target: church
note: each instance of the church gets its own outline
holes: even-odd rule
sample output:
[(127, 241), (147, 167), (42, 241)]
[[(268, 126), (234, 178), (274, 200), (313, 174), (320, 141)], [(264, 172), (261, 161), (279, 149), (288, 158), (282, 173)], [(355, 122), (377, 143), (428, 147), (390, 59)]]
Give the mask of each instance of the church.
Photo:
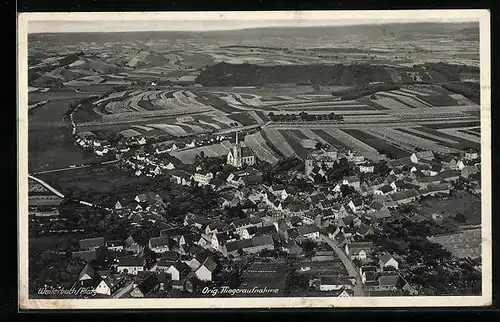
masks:
[(236, 134), (236, 142), (234, 146), (229, 150), (227, 157), (227, 164), (237, 168), (243, 167), (243, 164), (250, 166), (254, 165), (256, 161), (253, 152), (250, 148), (242, 146), (238, 141), (238, 131)]

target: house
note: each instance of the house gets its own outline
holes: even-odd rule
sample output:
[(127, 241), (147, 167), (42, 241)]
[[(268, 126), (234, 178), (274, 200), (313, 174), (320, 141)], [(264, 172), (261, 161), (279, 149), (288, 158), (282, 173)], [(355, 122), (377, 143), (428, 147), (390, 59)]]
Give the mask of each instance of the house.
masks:
[(205, 186), (209, 184), (210, 182), (214, 177), (213, 173), (212, 173), (208, 171), (201, 171), (196, 173), (195, 173), (193, 177), (193, 180), (198, 183), (199, 186)]
[(154, 237), (149, 239), (149, 241), (148, 245), (151, 250), (156, 253), (163, 253), (169, 250), (170, 248), (171, 242), (169, 237), (168, 236), (164, 236), (162, 237)]
[(191, 271), (191, 269), (186, 263), (179, 261), (177, 261), (168, 268), (166, 272), (167, 273), (171, 275), (171, 280), (175, 281), (179, 281), (185, 279)]
[(78, 280), (81, 286), (86, 286), (84, 287), (91, 286), (95, 286), (99, 281), (100, 277), (89, 263), (87, 263), (80, 272)]
[(284, 200), (288, 198), (289, 194), (286, 190), (286, 187), (283, 185), (273, 185), (269, 187), (269, 191), (275, 196), (281, 199), (282, 200)]
[(359, 190), (360, 188), (360, 179), (356, 176), (349, 176), (343, 180), (343, 184), (346, 185), (348, 185), (352, 187), (356, 190)]
[(382, 272), (384, 273), (380, 273), (378, 280), (378, 289), (396, 289), (396, 284), (397, 286), (400, 277), (398, 273), (392, 272)]
[(97, 238), (93, 238), (83, 239), (79, 240), (79, 244), (80, 250), (94, 250), (102, 246), (105, 246), (105, 241), (104, 237), (95, 237)]
[(422, 172), (424, 175), (429, 176), (435, 176), (437, 175), (444, 170), (442, 165), (438, 164), (431, 164), (433, 165), (429, 168), (423, 169)]
[(411, 162), (416, 163), (418, 163), (424, 161), (432, 161), (434, 158), (434, 154), (430, 151), (419, 151), (421, 152), (416, 152), (411, 155), (410, 158)]
[(364, 265), (359, 268), (360, 275), (362, 279), (362, 283), (364, 284), (371, 283), (376, 281), (377, 267), (375, 266)]
[(186, 172), (181, 170), (176, 169), (174, 170), (173, 170), (170, 177), (172, 182), (177, 183), (175, 184), (189, 186), (191, 185), (191, 176), (190, 174)]
[(124, 248), (127, 252), (131, 252), (135, 254), (138, 254), (142, 252), (144, 248), (144, 247), (138, 244), (132, 237), (133, 236), (129, 236), (124, 242)]
[(207, 257), (201, 264), (195, 272), (196, 277), (201, 280), (204, 281), (212, 281), (212, 275), (216, 268), (217, 268), (217, 264), (209, 257)]
[(148, 294), (158, 290), (160, 285), (160, 280), (159, 282), (158, 275), (154, 272), (144, 272), (145, 276), (141, 276), (141, 280), (137, 284), (130, 293), (130, 296), (134, 298), (144, 298)]
[(448, 182), (454, 182), (458, 181), (461, 175), (461, 172), (457, 170), (447, 170), (442, 172), (437, 176), (442, 180)]
[(398, 262), (388, 253), (384, 253), (379, 259), (379, 265), (381, 269), (386, 269), (384, 268), (392, 267), (396, 269), (397, 271), (398, 267)]
[(440, 183), (442, 184), (430, 184), (426, 187), (428, 188), (419, 189), (418, 193), (422, 196), (434, 196), (440, 194), (448, 194), (450, 193), (450, 189), (449, 184), (445, 183)]
[(479, 158), (479, 156), (478, 152), (474, 151), (475, 150), (470, 150), (470, 151), (465, 153), (465, 159), (470, 160), (475, 160)]
[(146, 261), (143, 257), (137, 257), (127, 256), (125, 257), (117, 258), (117, 260), (116, 269), (118, 273), (122, 273), (126, 274), (137, 275), (139, 271), (140, 272), (145, 271)]
[(399, 205), (407, 204), (408, 203), (413, 202), (420, 196), (418, 192), (417, 191), (412, 189), (413, 190), (409, 190), (398, 192), (397, 192), (391, 195), (391, 199)]
[(97, 252), (94, 248), (93, 250), (77, 251), (72, 252), (72, 258), (79, 258), (88, 262), (92, 261), (97, 259)]
[(428, 185), (433, 184), (438, 184), (440, 183), (442, 179), (440, 175), (436, 176), (433, 176), (421, 177), (417, 179), (414, 180), (414, 182), (422, 188), (426, 188)]
[(326, 229), (328, 236), (330, 239), (334, 240), (339, 233), (340, 233), (341, 229), (338, 227), (334, 225), (331, 225), (326, 228)]
[(106, 241), (106, 243), (105, 245), (108, 250), (117, 251), (122, 251), (124, 248), (124, 241), (122, 240), (109, 240), (111, 241)]
[(355, 213), (359, 212), (359, 211), (363, 210), (364, 205), (362, 199), (357, 198), (352, 200), (348, 203), (348, 207)]
[(364, 164), (360, 164), (359, 167), (359, 171), (362, 173), (373, 173), (374, 171), (374, 166), (375, 165), (366, 163)]
[(394, 192), (393, 186), (392, 188), (391, 185), (388, 185), (386, 184), (374, 190), (373, 193), (375, 195), (388, 195)]
[(253, 166), (256, 162), (255, 156), (253, 152), (250, 148), (242, 146), (238, 140), (238, 132), (236, 132), (236, 141), (234, 146), (229, 151), (227, 155), (227, 164), (237, 168), (241, 168), (245, 164), (249, 166)]
[(470, 175), (477, 173), (480, 171), (477, 166), (473, 165), (471, 166), (465, 166), (461, 171), (461, 177), (468, 179)]
[(389, 173), (389, 174), (394, 176), (398, 178), (399, 179), (403, 177), (404, 175), (404, 174), (399, 168), (396, 168), (392, 169)]
[(97, 294), (105, 295), (110, 296), (120, 289), (125, 283), (127, 281), (122, 277), (115, 277), (111, 275), (109, 276), (102, 277), (102, 279), (98, 285), (94, 289)]
[(310, 225), (303, 225), (298, 227), (297, 230), (300, 238), (311, 239), (315, 240), (319, 239), (320, 235), (319, 229), (316, 225), (312, 224)]
[(363, 238), (371, 234), (373, 234), (373, 231), (371, 227), (367, 225), (362, 224), (357, 228), (356, 233), (356, 235), (361, 237)]
[(343, 289), (347, 286), (351, 288), (352, 284), (349, 278), (341, 276), (323, 276), (323, 275), (319, 277), (319, 291), (325, 292), (336, 291)]
[(237, 255), (240, 250), (245, 253), (257, 253), (263, 250), (274, 250), (274, 241), (271, 235), (264, 235), (262, 236), (258, 236), (248, 239), (239, 240), (228, 243), (222, 247), (222, 253), (227, 256), (228, 255)]
[(345, 251), (348, 256), (352, 259), (356, 259), (364, 261), (365, 260), (370, 259), (372, 251), (373, 251), (374, 245), (372, 242), (352, 242), (354, 243), (346, 244), (345, 247)]

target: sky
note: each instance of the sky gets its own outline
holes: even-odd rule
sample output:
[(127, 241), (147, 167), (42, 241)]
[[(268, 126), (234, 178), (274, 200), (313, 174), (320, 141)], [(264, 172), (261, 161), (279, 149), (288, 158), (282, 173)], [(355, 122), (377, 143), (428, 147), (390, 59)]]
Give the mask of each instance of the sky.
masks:
[(420, 12), (416, 15), (414, 11), (399, 12), (395, 11), (373, 11), (368, 13), (363, 11), (339, 12), (273, 12), (241, 12), (217, 13), (213, 12), (179, 13), (87, 13), (29, 14), (25, 17), (28, 22), (28, 33), (84, 32), (116, 32), (139, 31), (198, 31), (231, 30), (268, 27), (306, 27), (352, 25), (403, 22), (444, 22), (477, 21), (479, 20), (468, 12), (464, 14), (454, 10), (449, 14), (433, 11)]

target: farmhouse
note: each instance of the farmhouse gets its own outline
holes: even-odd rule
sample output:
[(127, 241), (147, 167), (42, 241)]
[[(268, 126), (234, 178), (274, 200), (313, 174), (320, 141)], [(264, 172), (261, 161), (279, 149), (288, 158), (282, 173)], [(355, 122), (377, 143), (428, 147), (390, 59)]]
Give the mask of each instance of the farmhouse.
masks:
[(98, 294), (110, 296), (113, 294), (124, 285), (125, 281), (125, 279), (121, 277), (105, 276), (100, 282), (95, 289), (95, 292)]
[(303, 225), (298, 227), (297, 229), (299, 236), (299, 237), (307, 239), (319, 239), (320, 235), (318, 227), (316, 225), (312, 224), (313, 225)]
[(360, 188), (360, 179), (356, 176), (349, 176), (343, 180), (343, 184), (346, 185), (348, 185), (352, 187), (356, 190), (359, 190)]
[(171, 243), (169, 237), (154, 237), (149, 239), (149, 243), (148, 245), (151, 250), (156, 253), (163, 253), (169, 250), (169, 247)]
[(447, 182), (452, 182), (457, 181), (460, 177), (461, 174), (460, 171), (454, 170), (446, 170), (448, 171), (444, 171), (439, 174), (439, 178)]
[(201, 264), (195, 272), (195, 274), (200, 280), (205, 281), (212, 281), (212, 275), (215, 270), (217, 266), (217, 264), (209, 257), (207, 257)]
[(319, 291), (326, 292), (333, 291), (337, 291), (342, 289), (346, 287), (350, 287), (353, 285), (352, 284), (349, 278), (345, 277), (333, 276), (323, 276), (323, 275), (319, 277)]
[(124, 247), (124, 241), (122, 240), (109, 240), (111, 241), (106, 241), (106, 247), (108, 250), (117, 251), (122, 251)]
[(123, 273), (135, 275), (145, 270), (146, 260), (142, 257), (132, 257), (128, 256), (126, 257), (122, 257), (117, 259), (117, 263), (116, 268), (118, 273)]
[(105, 245), (105, 242), (104, 237), (95, 237), (97, 238), (92, 238), (79, 240), (79, 246), (81, 250), (94, 250), (100, 247)]
[(427, 161), (432, 161), (434, 158), (434, 153), (433, 155), (432, 151), (419, 151), (421, 152), (417, 152), (413, 153), (410, 157), (410, 160), (414, 163), (424, 162)]
[(389, 253), (385, 253), (380, 257), (379, 261), (379, 265), (381, 269), (387, 268), (388, 267), (392, 267), (396, 269), (398, 269), (398, 263)]
[(419, 193), (415, 190), (407, 190), (405, 191), (397, 192), (391, 195), (391, 199), (399, 205), (401, 205), (409, 203), (414, 201), (419, 197)]
[(184, 279), (191, 273), (191, 269), (186, 263), (179, 261), (178, 261), (173, 264), (167, 269), (166, 273), (170, 274), (171, 278), (171, 280), (175, 281), (179, 281)]
[(370, 258), (374, 247), (374, 244), (371, 242), (357, 242), (353, 243), (347, 244), (345, 246), (345, 251), (348, 256), (350, 256), (351, 259), (366, 260)]
[(274, 250), (274, 243), (273, 239), (271, 235), (262, 235), (264, 236), (259, 236), (249, 239), (245, 239), (232, 242), (228, 243), (223, 246), (223, 252), (226, 256), (231, 254), (236, 256), (240, 250), (246, 253), (257, 253), (265, 249), (270, 250)]
[(160, 283), (159, 279), (157, 274), (153, 272), (144, 272), (145, 276), (141, 276), (141, 279), (132, 290), (129, 295), (134, 298), (142, 298), (146, 296), (146, 295), (159, 289)]
[(474, 166), (468, 166), (464, 167), (461, 171), (461, 177), (468, 179), (470, 175), (474, 174), (479, 172), (479, 170), (477, 166), (473, 165)]
[(373, 193), (375, 195), (381, 195), (383, 196), (388, 195), (395, 192), (392, 186), (390, 185), (384, 185), (374, 190)]
[(434, 196), (438, 194), (449, 194), (450, 192), (450, 188), (448, 184), (444, 183), (439, 183), (441, 184), (430, 184), (426, 187), (428, 188), (423, 188), (419, 190), (419, 194), (423, 196)]
[(475, 160), (479, 158), (479, 156), (478, 152), (474, 151), (475, 150), (471, 150), (465, 153), (465, 158), (468, 160)]
[(256, 162), (255, 156), (250, 148), (241, 146), (241, 145), (238, 141), (238, 131), (236, 134), (236, 140), (235, 144), (232, 149), (228, 152), (227, 159), (227, 164), (234, 166), (232, 167), (241, 168), (245, 164), (249, 166), (253, 166)]

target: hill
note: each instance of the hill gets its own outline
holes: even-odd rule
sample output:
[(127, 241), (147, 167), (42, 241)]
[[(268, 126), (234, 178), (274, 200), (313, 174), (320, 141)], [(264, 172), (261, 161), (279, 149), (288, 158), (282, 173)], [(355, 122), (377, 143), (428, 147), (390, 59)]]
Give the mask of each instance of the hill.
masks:
[(269, 66), (259, 66), (251, 64), (230, 64), (222, 62), (207, 68), (197, 77), (196, 82), (206, 86), (261, 86), (267, 84), (289, 83), (300, 84), (313, 84), (343, 86), (353, 86), (366, 85), (372, 83), (409, 83), (413, 82), (436, 83), (455, 81), (460, 80), (460, 73), (480, 73), (478, 68), (459, 65), (454, 65), (443, 63), (416, 65), (412, 67), (397, 67), (378, 65), (362, 64), (342, 65), (344, 64), (328, 65), (321, 64), (311, 65), (291, 65)]

